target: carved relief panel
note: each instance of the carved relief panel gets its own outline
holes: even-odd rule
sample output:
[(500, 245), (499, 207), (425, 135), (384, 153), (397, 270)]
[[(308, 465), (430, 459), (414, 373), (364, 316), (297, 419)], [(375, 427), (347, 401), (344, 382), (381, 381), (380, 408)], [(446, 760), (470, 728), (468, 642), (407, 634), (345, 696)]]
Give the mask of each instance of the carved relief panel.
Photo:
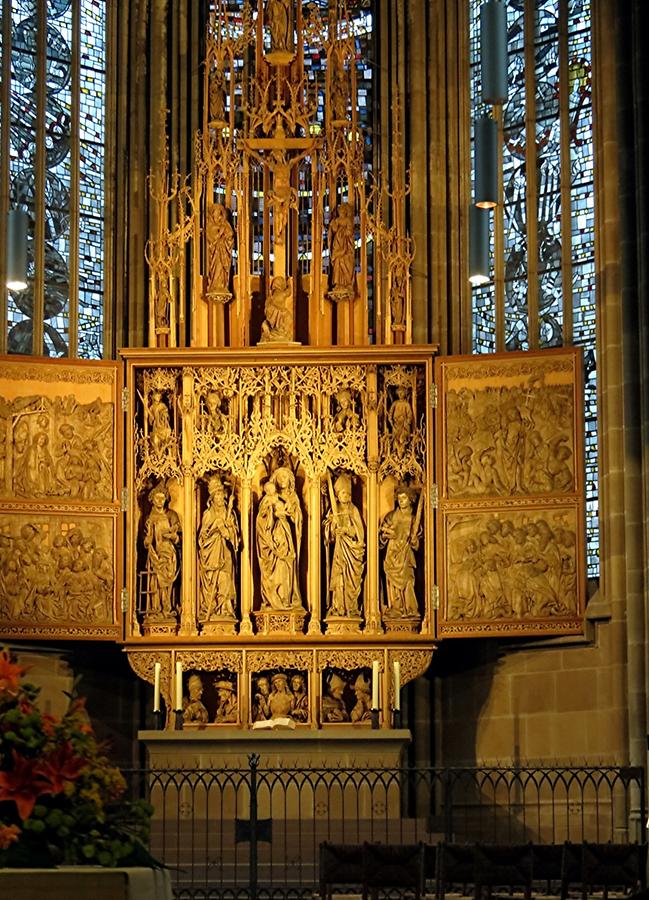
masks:
[(116, 553), (119, 509), (116, 474), (118, 465), (117, 418), (118, 373), (115, 364), (4, 359), (0, 363), (0, 598), (0, 629), (6, 636), (119, 638), (120, 633), (116, 611), (116, 594), (121, 581)]
[(440, 508), (438, 522), (438, 568), (441, 590), (439, 636), (565, 633), (581, 632), (585, 590), (582, 449), (581, 355), (576, 348), (468, 359), (439, 359), (437, 376), (440, 398)]

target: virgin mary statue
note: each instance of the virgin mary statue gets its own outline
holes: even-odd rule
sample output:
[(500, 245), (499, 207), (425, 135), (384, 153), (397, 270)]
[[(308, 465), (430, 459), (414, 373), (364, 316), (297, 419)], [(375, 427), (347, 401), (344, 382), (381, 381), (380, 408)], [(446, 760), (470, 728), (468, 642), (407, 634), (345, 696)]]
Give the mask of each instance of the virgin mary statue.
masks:
[(288, 468), (282, 467), (276, 470), (264, 486), (264, 495), (259, 505), (256, 520), (256, 546), (261, 578), (261, 608), (284, 611), (303, 606), (299, 585), (299, 552), (302, 528), (302, 516), (293, 473)]

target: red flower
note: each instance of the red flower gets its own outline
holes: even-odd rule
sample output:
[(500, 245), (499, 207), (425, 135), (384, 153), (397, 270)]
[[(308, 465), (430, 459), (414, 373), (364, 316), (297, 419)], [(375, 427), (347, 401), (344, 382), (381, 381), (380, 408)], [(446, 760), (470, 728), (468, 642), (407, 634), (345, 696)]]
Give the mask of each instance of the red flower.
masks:
[(5, 850), (13, 843), (17, 841), (21, 831), (20, 827), (16, 825), (0, 825), (0, 850)]
[(75, 781), (87, 765), (87, 761), (79, 756), (75, 755), (73, 747), (69, 742), (66, 742), (50, 753), (42, 760), (36, 763), (35, 774), (47, 782), (50, 786), (49, 793), (56, 795), (63, 791), (67, 782)]
[(47, 713), (43, 713), (41, 717), (42, 727), (44, 734), (48, 737), (55, 737), (55, 727), (59, 722), (58, 718)]
[(20, 819), (25, 821), (31, 814), (37, 799), (44, 794), (52, 793), (51, 785), (39, 772), (39, 760), (26, 759), (13, 750), (12, 751), (14, 765), (12, 771), (0, 771), (0, 801), (15, 801)]
[(5, 650), (0, 653), (0, 697), (3, 693), (7, 693), (14, 697), (17, 693), (19, 688), (19, 679), (27, 670), (27, 668), (11, 662), (9, 655)]

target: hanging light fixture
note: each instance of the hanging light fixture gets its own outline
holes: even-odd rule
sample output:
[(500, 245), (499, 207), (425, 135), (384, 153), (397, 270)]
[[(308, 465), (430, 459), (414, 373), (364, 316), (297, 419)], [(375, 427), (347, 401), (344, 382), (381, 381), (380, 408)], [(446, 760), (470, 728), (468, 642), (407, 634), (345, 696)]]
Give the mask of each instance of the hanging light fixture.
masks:
[(489, 210), (472, 205), (469, 208), (469, 282), (475, 287), (488, 283), (490, 279), (489, 271), (490, 255), (490, 215)]
[(21, 291), (27, 289), (27, 244), (28, 216), (25, 210), (17, 209), (12, 209), (8, 211), (7, 226), (6, 255), (6, 286), (13, 291)]
[(505, 103), (507, 97), (507, 83), (508, 67), (507, 44), (507, 19), (506, 4), (497, 0), (488, 0), (480, 6), (481, 95), (483, 103), (494, 105)]
[(474, 177), (475, 205), (482, 208), (487, 209), (495, 207), (498, 202), (498, 125), (495, 119), (485, 116), (476, 119), (474, 125), (474, 152), (475, 168)]

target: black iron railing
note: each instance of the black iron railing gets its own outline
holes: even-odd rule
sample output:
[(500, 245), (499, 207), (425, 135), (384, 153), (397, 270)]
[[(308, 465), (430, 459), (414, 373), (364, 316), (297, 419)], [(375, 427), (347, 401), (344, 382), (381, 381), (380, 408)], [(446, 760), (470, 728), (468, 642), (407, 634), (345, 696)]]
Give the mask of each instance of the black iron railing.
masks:
[(246, 769), (194, 770), (140, 770), (127, 773), (134, 793), (148, 797), (155, 809), (150, 846), (154, 855), (171, 869), (177, 900), (207, 900), (280, 896), (308, 897), (317, 891), (319, 848), (323, 841), (339, 844), (385, 843), (390, 844), (482, 842), (492, 844), (591, 842), (631, 843), (644, 841), (645, 805), (644, 769), (637, 767), (528, 767), (417, 769), (261, 769), (253, 754)]

